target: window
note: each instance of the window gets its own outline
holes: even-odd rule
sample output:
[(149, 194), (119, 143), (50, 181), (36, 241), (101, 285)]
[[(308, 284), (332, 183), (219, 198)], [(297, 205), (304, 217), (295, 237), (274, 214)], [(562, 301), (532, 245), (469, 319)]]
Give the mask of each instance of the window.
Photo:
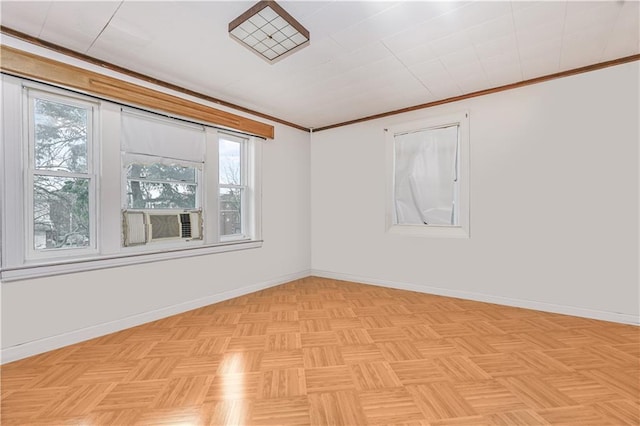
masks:
[(141, 162), (133, 162), (126, 165), (126, 188), (124, 192), (126, 201), (125, 207), (129, 209), (194, 209), (199, 207), (198, 196), (198, 188), (197, 169), (193, 166), (169, 165), (161, 164), (161, 159), (150, 158), (151, 164), (145, 164)]
[(415, 122), (387, 129), (387, 151), (389, 159), (389, 203), (387, 215), (387, 224), (390, 232), (410, 233), (426, 235), (455, 236), (468, 236), (469, 225), (468, 194), (468, 112)]
[(2, 211), (2, 280), (9, 280), (215, 252), (260, 247), (260, 161), (261, 145), (255, 137), (198, 123), (121, 106), (106, 101), (2, 75), (2, 135), (0, 196)]
[(28, 258), (64, 256), (90, 251), (96, 247), (95, 234), (95, 193), (96, 177), (94, 173), (94, 105), (74, 98), (46, 93), (30, 89), (27, 94), (27, 111), (26, 115), (28, 171), (26, 192), (28, 196), (28, 231), (27, 254)]
[(123, 246), (130, 246), (172, 242), (202, 240), (202, 203), (203, 199), (201, 177), (204, 169), (206, 150), (206, 134), (204, 126), (181, 122), (177, 120), (141, 112), (124, 109), (121, 116), (121, 151), (123, 170), (122, 182)]
[(246, 227), (244, 223), (246, 216), (244, 209), (247, 188), (246, 165), (246, 140), (226, 134), (221, 134), (219, 148), (219, 172), (220, 234), (223, 240), (229, 240), (243, 237)]

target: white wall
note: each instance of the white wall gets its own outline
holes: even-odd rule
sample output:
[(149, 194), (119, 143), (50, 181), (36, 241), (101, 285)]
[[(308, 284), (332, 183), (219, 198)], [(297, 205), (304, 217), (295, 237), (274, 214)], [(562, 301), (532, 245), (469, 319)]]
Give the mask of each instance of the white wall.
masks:
[(308, 134), (282, 126), (276, 126), (276, 140), (265, 142), (263, 149), (263, 187), (262, 220), (264, 244), (261, 248), (165, 261), (36, 279), (2, 283), (2, 349), (146, 313), (175, 305), (267, 283), (284, 282), (297, 274), (307, 276), (310, 267), (309, 212), (309, 149)]
[[(200, 306), (308, 275), (310, 267), (310, 153), (309, 134), (283, 125), (275, 125), (275, 139), (263, 142), (262, 183), (262, 235), (264, 242), (261, 248), (223, 253), (36, 279), (1, 283), (1, 306), (3, 362), (46, 350)], [(43, 50), (33, 48), (34, 53), (50, 55)], [(29, 48), (22, 43), (14, 43), (21, 48)], [(75, 65), (82, 65), (76, 61), (68, 60)], [(58, 54), (51, 56), (63, 60)]]
[[(638, 212), (639, 62), (623, 65), (445, 105), (313, 134), (311, 153), (312, 235), (312, 270), (314, 274), (498, 302), (573, 314), (638, 323), (639, 310), (638, 267)], [(471, 179), (471, 239), (409, 237), (385, 233), (385, 163), (383, 127), (460, 110), (470, 111)]]
[[(29, 280), (1, 283), (3, 362), (264, 287), (307, 275), (311, 267), (318, 274), (535, 307), (632, 322), (638, 317), (638, 82), (638, 62), (617, 67), (357, 125), (315, 133), (310, 146), (308, 134), (276, 124), (276, 139), (263, 145), (263, 248)], [(385, 192), (384, 126), (463, 109), (471, 112), (471, 240), (430, 239), (385, 234), (384, 230)], [(41, 54), (46, 51), (4, 38), (3, 43)], [(60, 54), (46, 53), (54, 59), (64, 59)]]

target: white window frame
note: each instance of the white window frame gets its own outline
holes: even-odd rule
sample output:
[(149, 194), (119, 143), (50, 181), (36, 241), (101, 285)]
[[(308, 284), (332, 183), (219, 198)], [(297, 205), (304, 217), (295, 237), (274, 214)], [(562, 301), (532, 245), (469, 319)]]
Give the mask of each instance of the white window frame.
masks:
[[(99, 183), (99, 177), (96, 172), (99, 162), (100, 139), (98, 133), (99, 111), (98, 104), (86, 98), (55, 90), (46, 90), (25, 86), (23, 90), (24, 107), (23, 120), (23, 127), (24, 131), (23, 142), (26, 141), (26, 149), (24, 149), (25, 174), (23, 186), (25, 195), (26, 242), (26, 260), (65, 258), (92, 255), (98, 253), (97, 213), (98, 209), (97, 190)], [(34, 224), (34, 183), (36, 175), (43, 176), (89, 179), (89, 230), (90, 246), (82, 248), (61, 248), (36, 250), (34, 246), (35, 233)], [(35, 125), (34, 121), (35, 107), (35, 99), (40, 99), (86, 109), (90, 116), (87, 121), (87, 173), (60, 172), (54, 171), (42, 171), (38, 172), (35, 166)]]
[[(218, 134), (218, 141), (224, 139), (239, 143), (240, 145), (240, 185), (228, 184), (223, 184), (219, 182), (219, 172), (218, 175), (218, 189), (224, 188), (237, 189), (241, 190), (241, 199), (240, 214), (241, 232), (237, 234), (231, 234), (223, 235), (221, 230), (219, 230), (219, 242), (240, 241), (250, 239), (249, 225), (251, 214), (250, 215), (251, 204), (248, 196), (249, 188), (248, 158), (249, 154), (248, 144), (250, 143), (249, 138), (221, 131)], [(218, 218), (221, 214), (220, 207), (220, 202), (218, 202)]]
[[(386, 204), (385, 225), (387, 234), (405, 235), (424, 237), (470, 238), (470, 180), (469, 111), (463, 111), (444, 115), (440, 115), (397, 125), (385, 129), (386, 184)], [(458, 224), (453, 226), (449, 225), (417, 224), (397, 224), (394, 219), (395, 205), (394, 185), (395, 175), (395, 136), (399, 134), (444, 127), (458, 124), (459, 128), (458, 188), (459, 190), (457, 211), (458, 215)]]
[[(261, 222), (261, 170), (262, 138), (227, 129), (218, 129), (206, 123), (194, 123), (205, 127), (205, 163), (197, 170), (198, 192), (197, 203), (208, 226), (204, 227), (202, 240), (155, 242), (141, 246), (122, 247), (122, 219), (123, 189), (126, 185), (120, 144), (121, 132), (121, 105), (83, 94), (2, 74), (0, 107), (2, 127), (0, 150), (0, 239), (2, 246), (0, 253), (0, 278), (4, 281), (11, 281), (171, 259), (262, 247)], [(91, 249), (57, 249), (61, 254), (46, 256), (29, 252), (29, 246), (33, 247), (33, 234), (27, 213), (33, 209), (32, 195), (24, 189), (29, 182), (30, 148), (29, 127), (26, 121), (29, 104), (25, 94), (26, 89), (49, 94), (65, 104), (70, 98), (85, 105), (93, 105), (93, 145), (87, 150), (93, 161), (87, 171), (93, 174), (91, 194), (93, 222)], [(218, 202), (218, 135), (219, 131), (245, 139), (244, 153), (246, 187), (245, 194), (242, 238), (222, 239), (218, 234), (219, 211)]]

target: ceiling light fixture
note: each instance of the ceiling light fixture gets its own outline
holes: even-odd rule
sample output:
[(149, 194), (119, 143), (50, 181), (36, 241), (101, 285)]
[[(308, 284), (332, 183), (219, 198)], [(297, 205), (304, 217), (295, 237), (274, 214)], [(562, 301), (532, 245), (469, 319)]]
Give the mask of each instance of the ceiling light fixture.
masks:
[(229, 25), (229, 32), (230, 36), (270, 63), (277, 62), (292, 53), (310, 44), (310, 36), (308, 30), (306, 29), (273, 0), (262, 0), (235, 19)]

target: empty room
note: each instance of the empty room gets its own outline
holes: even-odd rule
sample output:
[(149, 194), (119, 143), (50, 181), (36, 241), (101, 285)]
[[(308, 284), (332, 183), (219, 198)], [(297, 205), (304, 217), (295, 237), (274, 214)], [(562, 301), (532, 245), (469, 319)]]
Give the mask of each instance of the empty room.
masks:
[(640, 425), (640, 2), (636, 1), (0, 1), (0, 243), (0, 424), (6, 425)]

